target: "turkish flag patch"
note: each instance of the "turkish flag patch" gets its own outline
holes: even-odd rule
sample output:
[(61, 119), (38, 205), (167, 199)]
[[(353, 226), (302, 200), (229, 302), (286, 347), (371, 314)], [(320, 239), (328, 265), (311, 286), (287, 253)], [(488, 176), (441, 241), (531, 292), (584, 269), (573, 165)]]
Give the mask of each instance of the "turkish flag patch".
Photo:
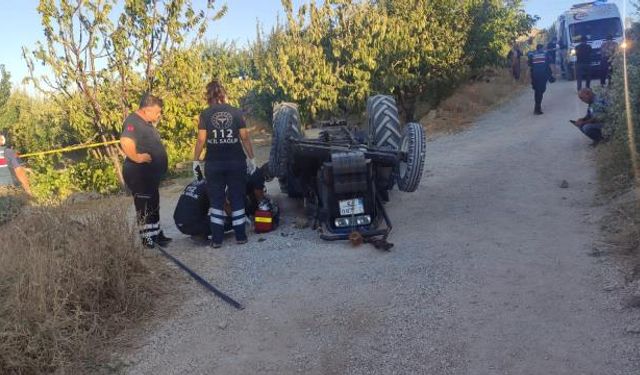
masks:
[(133, 132), (135, 129), (133, 125), (127, 125), (126, 130), (129, 132)]

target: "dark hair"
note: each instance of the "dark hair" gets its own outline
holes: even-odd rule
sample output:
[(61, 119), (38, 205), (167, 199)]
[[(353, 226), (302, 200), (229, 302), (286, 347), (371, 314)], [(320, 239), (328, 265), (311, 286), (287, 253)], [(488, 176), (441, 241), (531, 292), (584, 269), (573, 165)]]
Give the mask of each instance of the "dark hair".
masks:
[(206, 99), (208, 104), (212, 104), (216, 102), (220, 103), (223, 102), (226, 95), (226, 91), (224, 87), (220, 81), (215, 79), (207, 84), (206, 89)]
[(539, 50), (544, 48), (544, 45), (542, 44), (537, 44), (536, 49)]
[(155, 106), (163, 107), (163, 100), (158, 97), (153, 95), (149, 93), (144, 93), (141, 99), (139, 107), (142, 108), (150, 107)]

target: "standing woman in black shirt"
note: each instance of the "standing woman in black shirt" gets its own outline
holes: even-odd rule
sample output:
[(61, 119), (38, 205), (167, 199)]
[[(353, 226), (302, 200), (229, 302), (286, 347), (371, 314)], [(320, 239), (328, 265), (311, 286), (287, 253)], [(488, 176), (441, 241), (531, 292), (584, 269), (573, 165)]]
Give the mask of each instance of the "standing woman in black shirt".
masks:
[(160, 228), (159, 197), (159, 186), (161, 179), (167, 172), (168, 160), (166, 151), (161, 141), (156, 125), (160, 118), (163, 104), (162, 99), (146, 93), (142, 98), (139, 109), (125, 119), (121, 136), (121, 146), (126, 156), (123, 171), (124, 180), (127, 186), (132, 192), (143, 245), (148, 248), (153, 248), (157, 245), (165, 247), (171, 241)]
[[(243, 116), (240, 110), (228, 104), (226, 92), (222, 84), (215, 79), (207, 85), (206, 97), (209, 107), (200, 114), (197, 139), (194, 152), (194, 171), (199, 167), (201, 154), (206, 142), (205, 173), (210, 204), (209, 212), (211, 225), (212, 241), (212, 247), (219, 248), (223, 240), (225, 219), (230, 216), (238, 245), (248, 242), (245, 227), (246, 218), (245, 213), (245, 196), (247, 173), (252, 174), (255, 170), (254, 155), (250, 139)], [(223, 210), (227, 192), (230, 198), (231, 208), (230, 213)]]

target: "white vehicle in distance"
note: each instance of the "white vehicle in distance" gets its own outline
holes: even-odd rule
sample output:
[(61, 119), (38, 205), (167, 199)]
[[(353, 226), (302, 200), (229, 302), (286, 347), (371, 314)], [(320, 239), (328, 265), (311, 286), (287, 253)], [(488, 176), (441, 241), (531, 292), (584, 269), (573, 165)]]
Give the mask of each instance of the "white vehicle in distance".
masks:
[(560, 47), (558, 64), (560, 64), (564, 77), (570, 80), (575, 79), (575, 48), (581, 41), (582, 37), (586, 37), (587, 41), (593, 49), (591, 62), (592, 68), (592, 77), (596, 77), (600, 74), (601, 54), (601, 46), (608, 36), (612, 36), (619, 46), (625, 48), (623, 36), (623, 23), (617, 6), (602, 0), (577, 4), (573, 6), (559, 17), (556, 23), (556, 30)]

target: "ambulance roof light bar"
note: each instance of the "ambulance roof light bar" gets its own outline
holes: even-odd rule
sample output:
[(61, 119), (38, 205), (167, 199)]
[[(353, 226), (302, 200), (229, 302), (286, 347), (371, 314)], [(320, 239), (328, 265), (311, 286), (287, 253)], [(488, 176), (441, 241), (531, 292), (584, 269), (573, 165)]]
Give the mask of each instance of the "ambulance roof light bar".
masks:
[(589, 7), (603, 5), (608, 2), (606, 1), (608, 0), (596, 0), (596, 1), (581, 3), (573, 5), (572, 8), (573, 9), (587, 8)]

